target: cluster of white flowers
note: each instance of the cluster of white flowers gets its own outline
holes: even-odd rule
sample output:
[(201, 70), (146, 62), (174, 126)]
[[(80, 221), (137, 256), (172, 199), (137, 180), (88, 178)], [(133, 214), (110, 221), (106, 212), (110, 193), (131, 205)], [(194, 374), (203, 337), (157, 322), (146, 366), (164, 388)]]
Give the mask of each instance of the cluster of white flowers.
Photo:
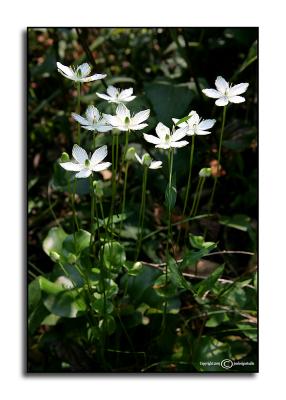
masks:
[[(146, 122), (150, 115), (150, 109), (144, 110), (132, 115), (124, 103), (128, 103), (132, 101), (137, 97), (133, 95), (133, 88), (126, 89), (121, 91), (113, 86), (108, 86), (107, 90), (107, 94), (96, 93), (98, 97), (105, 100), (109, 103), (113, 103), (118, 104), (115, 115), (105, 114), (101, 115), (97, 108), (92, 105), (88, 106), (84, 117), (72, 112), (72, 117), (86, 130), (96, 132), (107, 132), (115, 128), (122, 132), (138, 131), (143, 129), (149, 125)], [(144, 139), (148, 142), (155, 145), (155, 148), (165, 149), (180, 148), (189, 145), (188, 140), (181, 140), (187, 136), (200, 135), (207, 135), (211, 133), (209, 130), (213, 127), (216, 121), (215, 119), (208, 119), (204, 120), (200, 118), (197, 112), (192, 110), (189, 114), (187, 119), (181, 122), (177, 118), (172, 118), (174, 125), (172, 131), (160, 121), (155, 128), (157, 136), (143, 133)], [(75, 178), (86, 178), (91, 175), (93, 171), (101, 171), (109, 167), (112, 163), (102, 161), (107, 155), (107, 147), (103, 146), (96, 150), (94, 152), (90, 158), (85, 150), (75, 144), (72, 151), (74, 160), (60, 163), (63, 168), (69, 171), (77, 172)], [(218, 76), (215, 82), (216, 89), (203, 89), (202, 91), (206, 96), (217, 99), (215, 103), (218, 106), (226, 106), (229, 102), (234, 103), (241, 103), (246, 99), (239, 95), (246, 91), (248, 87), (248, 83), (243, 83), (232, 86), (222, 77)], [(58, 62), (57, 65), (58, 71), (67, 78), (76, 82), (90, 82), (105, 78), (106, 74), (95, 74), (90, 77), (91, 67), (86, 63), (74, 68), (65, 66)], [(151, 169), (157, 169), (162, 167), (162, 161), (152, 161), (148, 154), (144, 154), (142, 158), (136, 152), (135, 157), (140, 164)]]

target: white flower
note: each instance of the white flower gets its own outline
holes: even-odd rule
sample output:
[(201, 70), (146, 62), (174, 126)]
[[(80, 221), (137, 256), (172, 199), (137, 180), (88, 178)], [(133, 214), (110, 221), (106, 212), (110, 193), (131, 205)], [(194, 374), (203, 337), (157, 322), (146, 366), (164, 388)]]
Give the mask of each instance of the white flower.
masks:
[(144, 137), (147, 142), (154, 144), (156, 148), (168, 149), (172, 147), (173, 148), (179, 148), (188, 145), (188, 141), (180, 141), (186, 134), (188, 130), (186, 127), (178, 129), (171, 134), (170, 129), (160, 122), (156, 127), (156, 132), (158, 136), (158, 137), (151, 135), (145, 134), (144, 132)]
[(98, 97), (108, 101), (110, 103), (114, 103), (118, 104), (126, 102), (130, 102), (136, 98), (136, 96), (132, 96), (133, 92), (133, 88), (126, 89), (121, 91), (113, 86), (108, 86), (107, 91), (107, 95), (105, 94), (96, 93)]
[(135, 155), (135, 156), (137, 160), (141, 165), (146, 166), (150, 169), (157, 169), (162, 167), (162, 161), (153, 161), (148, 153), (146, 153), (140, 158), (136, 152)]
[(119, 104), (117, 107), (115, 116), (103, 114), (104, 119), (110, 124), (121, 131), (138, 130), (144, 129), (148, 124), (142, 122), (149, 118), (150, 113), (149, 109), (139, 112), (132, 117), (130, 115), (130, 111), (124, 104)]
[(58, 72), (68, 79), (72, 80), (76, 82), (89, 82), (105, 78), (107, 74), (95, 74), (91, 76), (88, 77), (91, 71), (91, 68), (89, 64), (85, 63), (84, 63), (79, 66), (74, 68), (65, 66), (59, 62), (57, 62), (57, 64)]
[(85, 113), (85, 117), (83, 117), (75, 113), (72, 113), (72, 117), (78, 122), (79, 122), (84, 129), (94, 131), (102, 132), (106, 132), (110, 130), (112, 130), (112, 126), (108, 125), (104, 118), (101, 118), (99, 111), (93, 105), (89, 105)]
[(68, 171), (75, 171), (79, 172), (74, 176), (77, 178), (85, 178), (89, 177), (92, 173), (92, 171), (98, 172), (107, 169), (111, 164), (110, 162), (106, 162), (102, 163), (101, 161), (107, 156), (107, 146), (105, 145), (95, 150), (90, 159), (87, 153), (83, 148), (75, 144), (72, 150), (72, 154), (75, 160), (75, 161), (60, 163), (61, 167)]
[[(200, 119), (199, 115), (194, 111), (191, 111), (189, 114), (191, 117), (186, 121), (178, 125), (180, 128), (186, 127), (188, 128), (187, 135), (191, 136), (194, 135), (206, 135), (211, 133), (212, 132), (206, 130), (212, 128), (216, 121), (215, 119), (210, 119), (204, 120)], [(175, 124), (180, 120), (178, 119), (173, 118)]]
[(216, 79), (215, 84), (217, 89), (203, 89), (202, 91), (206, 96), (217, 99), (215, 103), (218, 106), (226, 106), (229, 102), (234, 103), (241, 103), (245, 101), (245, 98), (239, 95), (245, 92), (250, 84), (246, 83), (241, 83), (234, 86), (230, 86), (223, 77), (219, 76)]

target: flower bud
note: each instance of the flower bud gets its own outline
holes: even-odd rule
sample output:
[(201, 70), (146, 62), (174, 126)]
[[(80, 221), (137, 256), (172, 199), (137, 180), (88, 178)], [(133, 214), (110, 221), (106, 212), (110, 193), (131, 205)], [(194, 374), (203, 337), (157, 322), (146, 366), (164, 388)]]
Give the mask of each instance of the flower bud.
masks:
[(211, 168), (202, 168), (199, 172), (199, 176), (202, 177), (210, 177), (211, 175)]
[(151, 164), (152, 160), (149, 154), (147, 153), (145, 153), (142, 158), (143, 164), (143, 166), (149, 167)]
[(68, 162), (70, 159), (69, 155), (65, 152), (63, 152), (60, 159), (60, 162), (65, 163), (63, 162)]
[(70, 253), (67, 258), (68, 263), (71, 264), (75, 264), (77, 259), (77, 258), (74, 254)]
[(56, 262), (59, 261), (60, 257), (60, 256), (57, 252), (53, 251), (50, 252), (50, 256), (52, 260), (52, 261)]
[(128, 161), (133, 161), (135, 157), (135, 152), (136, 152), (134, 147), (129, 147), (126, 153), (125, 160)]

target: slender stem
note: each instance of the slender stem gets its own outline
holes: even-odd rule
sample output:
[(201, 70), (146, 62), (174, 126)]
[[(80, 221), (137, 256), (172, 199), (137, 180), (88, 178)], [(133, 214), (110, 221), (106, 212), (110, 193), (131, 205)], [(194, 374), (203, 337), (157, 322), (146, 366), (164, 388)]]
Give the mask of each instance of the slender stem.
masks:
[(224, 106), (223, 111), (222, 124), (221, 128), (219, 144), (218, 155), (218, 165), (217, 174), (214, 178), (214, 181), (210, 199), (209, 201), (208, 210), (209, 215), (210, 213), (212, 208), (214, 196), (215, 192), (220, 169), (221, 151), (223, 135), (224, 131), (225, 124), (226, 112), (227, 106)]
[[(168, 155), (169, 175), (168, 189), (169, 191), (169, 198), (170, 200), (170, 196), (172, 184), (172, 180), (173, 162), (173, 149), (171, 148), (170, 147)], [(167, 255), (167, 259), (169, 256), (169, 243), (171, 239), (172, 234), (171, 223), (171, 205), (169, 201), (168, 208), (168, 225), (167, 244), (166, 251)], [(166, 280), (167, 278), (167, 267), (166, 269)]]
[[(80, 105), (81, 89), (81, 82), (77, 82), (77, 104), (76, 111), (77, 109), (77, 114), (80, 115)], [(79, 146), (81, 144), (81, 140), (80, 133), (81, 126), (78, 122), (77, 134), (77, 138)]]
[[(125, 211), (126, 195), (127, 182), (128, 174), (129, 162), (127, 162), (124, 174), (124, 181), (123, 194), (122, 207), (121, 214), (123, 215)], [(121, 220), (120, 225), (120, 234), (122, 229), (123, 220)]]
[(91, 173), (90, 178), (90, 188), (91, 204), (90, 223), (90, 230), (91, 234), (90, 239), (90, 253), (91, 257), (93, 255), (93, 251), (92, 247), (94, 238), (94, 225), (95, 207), (94, 189), (93, 186), (93, 177)]
[(195, 194), (191, 210), (189, 215), (190, 217), (192, 216), (196, 206), (198, 196), (198, 192), (199, 194), (202, 179), (203, 178), (199, 177), (199, 180), (197, 185)]
[(201, 178), (201, 183), (198, 194), (197, 198), (197, 202), (194, 212), (194, 216), (196, 216), (198, 209), (199, 204), (202, 192), (202, 191), (205, 181), (206, 178), (204, 177)]
[(128, 149), (129, 135), (130, 131), (128, 131), (130, 130), (126, 131), (125, 136), (125, 142), (123, 154), (122, 160), (122, 164), (125, 160), (126, 154)]
[(190, 189), (191, 187), (192, 166), (193, 162), (194, 150), (195, 139), (195, 135), (192, 135), (192, 141), (190, 154), (189, 165), (189, 172), (187, 184), (187, 187), (185, 195), (184, 205), (183, 212), (183, 216), (185, 216), (185, 214), (188, 202)]
[(73, 216), (74, 230), (74, 232), (79, 230), (79, 226), (76, 213), (74, 202), (75, 195), (76, 181), (77, 180), (74, 180), (73, 191), (72, 193), (71, 190), (70, 180), (68, 180), (68, 190), (70, 194), (71, 204)]
[[(114, 206), (116, 191), (116, 179), (117, 169), (118, 151), (118, 147), (117, 150), (118, 144), (118, 135), (113, 135), (112, 138), (112, 192), (111, 205), (108, 220), (108, 229), (109, 227), (111, 218), (113, 214), (114, 210)], [(117, 153), (117, 158), (116, 156)]]
[(139, 229), (139, 235), (137, 243), (135, 261), (137, 261), (140, 251), (142, 242), (143, 230), (145, 211), (146, 191), (147, 184), (148, 168), (149, 167), (144, 166), (143, 178), (142, 185), (142, 189), (141, 202), (139, 214), (139, 219), (138, 223)]

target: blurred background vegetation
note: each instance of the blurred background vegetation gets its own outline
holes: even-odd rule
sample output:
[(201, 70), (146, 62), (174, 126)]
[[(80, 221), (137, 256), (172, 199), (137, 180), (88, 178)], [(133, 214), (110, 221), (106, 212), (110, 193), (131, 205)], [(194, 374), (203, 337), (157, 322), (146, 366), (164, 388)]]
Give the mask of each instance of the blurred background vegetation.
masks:
[[(83, 86), (82, 111), (89, 104), (93, 104), (100, 110), (113, 112), (115, 107), (106, 104), (96, 96), (96, 92), (105, 92), (105, 85), (114, 85), (121, 88), (133, 87), (137, 99), (128, 105), (133, 113), (150, 107), (151, 115), (146, 132), (153, 130), (159, 120), (171, 127), (171, 117), (182, 118), (194, 109), (203, 119), (214, 118), (218, 121), (209, 136), (197, 137), (197, 142), (193, 173), (195, 187), (199, 170), (214, 164), (216, 159), (222, 108), (214, 106), (214, 101), (202, 95), (201, 89), (214, 87), (214, 81), (219, 74), (232, 83), (249, 82), (245, 103), (229, 106), (223, 143), (222, 172), (215, 197), (214, 208), (218, 216), (208, 223), (210, 240), (219, 241), (221, 249), (256, 251), (257, 213), (257, 77), (257, 28), (31, 28), (28, 31), (28, 187), (28, 261), (29, 279), (51, 270), (53, 264), (42, 249), (42, 242), (50, 228), (55, 225), (55, 218), (59, 221), (65, 221), (67, 231), (72, 229), (71, 214), (67, 200), (65, 175), (55, 163), (63, 151), (71, 152), (76, 125), (70, 116), (75, 110), (76, 90), (71, 81), (66, 80), (57, 71), (55, 62), (59, 61), (66, 65), (89, 62), (95, 72), (108, 74), (105, 82), (99, 81)], [(162, 206), (166, 182), (163, 171), (149, 180), (149, 218), (155, 228), (162, 223)], [(188, 174), (188, 148), (183, 148), (174, 162), (177, 178), (178, 198), (173, 220), (181, 218), (184, 191)], [(255, 261), (247, 255), (228, 256), (228, 273), (230, 277), (236, 277), (253, 269)], [(131, 171), (131, 186), (129, 207), (139, 207), (140, 196), (141, 172), (137, 167)], [(50, 358), (35, 347), (31, 354), (31, 362), (35, 369), (49, 369)], [(160, 261), (160, 238), (145, 250), (145, 258), (154, 262)], [(208, 182), (204, 190), (200, 206), (202, 214), (206, 211), (212, 183)], [(130, 138), (137, 142), (138, 149), (152, 150), (137, 134)], [(88, 193), (88, 188), (82, 182), (76, 189), (81, 197)], [(109, 135), (99, 135), (97, 145), (110, 143)], [(83, 206), (81, 213), (83, 227), (88, 218), (88, 208)], [(193, 226), (194, 233), (201, 233), (205, 226), (203, 221)], [(165, 160), (164, 154), (159, 152), (154, 158)], [(36, 344), (31, 336), (31, 349)]]

